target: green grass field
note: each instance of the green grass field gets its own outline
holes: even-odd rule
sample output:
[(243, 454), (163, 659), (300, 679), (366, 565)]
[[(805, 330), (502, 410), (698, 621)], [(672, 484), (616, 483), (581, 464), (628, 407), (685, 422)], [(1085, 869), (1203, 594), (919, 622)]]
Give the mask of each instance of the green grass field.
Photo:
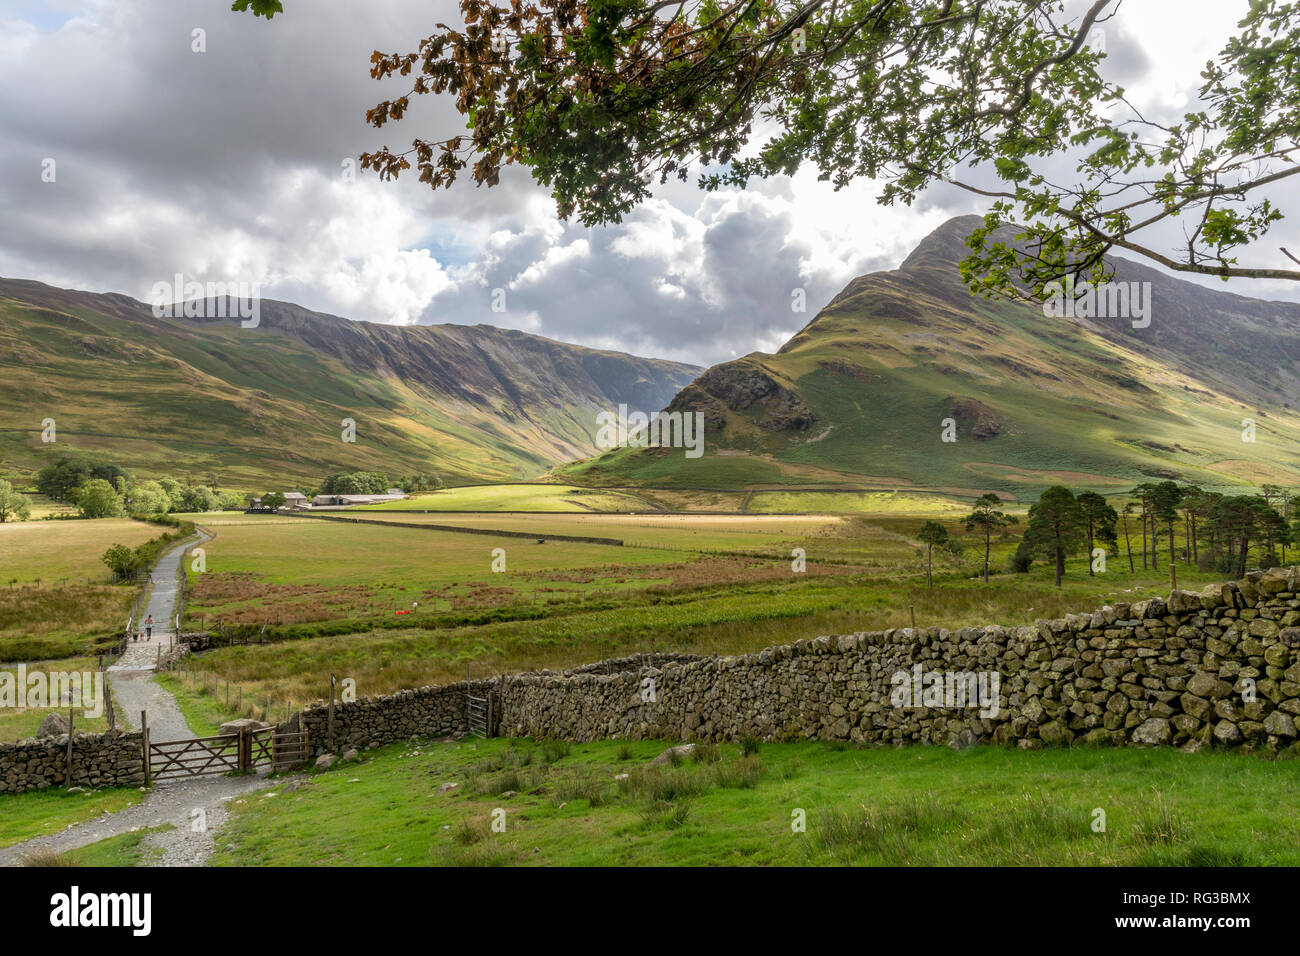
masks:
[(970, 513), (971, 503), (949, 495), (904, 491), (857, 492), (815, 491), (757, 491), (752, 494), (748, 507), (749, 511), (763, 513), (782, 513), (811, 511), (834, 513), (861, 513), (869, 515), (899, 515), (933, 517), (943, 516), (956, 517)]
[(100, 558), (113, 543), (135, 548), (165, 530), (147, 523), (123, 519), (32, 521), (0, 524), (0, 660), (27, 660), (85, 653), (99, 638), (123, 626), (138, 591), (127, 585), (111, 585), (109, 571)]
[[(555, 534), (610, 538), (638, 548), (663, 548), (704, 553), (734, 552), (751, 553), (787, 553), (790, 547), (815, 540), (828, 544), (838, 537), (860, 539), (870, 536), (870, 529), (852, 529), (842, 516), (824, 514), (802, 515), (618, 514), (534, 514), (509, 512), (489, 514), (385, 514), (368, 516), (378, 520), (521, 532), (537, 535)], [(886, 536), (876, 535), (876, 543), (883, 545)]]
[[(0, 708), (0, 742), (20, 740), (35, 736), (45, 716), (53, 710), (57, 710), (66, 716), (68, 708), (63, 706), (51, 707), (34, 707)], [(52, 661), (30, 662), (25, 664), (26, 673), (29, 678), (37, 672), (47, 673), (57, 671), (84, 674), (97, 672), (98, 660), (92, 657), (74, 657)], [(93, 708), (102, 712), (91, 717), (83, 707), (73, 707), (75, 730), (79, 732), (96, 733), (107, 730), (108, 726), (106, 704)], [(0, 671), (17, 675), (16, 664), (0, 665)]]
[[(943, 573), (931, 590), (914, 573), (885, 576), (859, 573), (796, 575), (785, 565), (767, 580), (684, 585), (678, 589), (627, 592), (616, 600), (547, 605), (526, 616), (467, 625), (452, 615), (429, 614), (414, 627), (349, 629), (313, 637), (309, 629), (293, 639), (212, 650), (185, 664), (198, 675), (177, 693), (211, 697), (211, 680), (232, 683), (236, 697), (242, 688), (246, 714), (260, 716), (260, 707), (269, 694), (276, 710), (327, 696), (329, 673), (355, 679), (359, 696), (461, 679), (469, 666), (475, 675), (575, 666), (596, 660), (644, 652), (680, 651), (703, 654), (739, 654), (815, 636), (908, 626), (912, 606), (919, 625), (966, 626), (989, 623), (1016, 625), (1093, 609), (1101, 604), (1167, 593), (1165, 572), (1116, 573), (1090, 578), (1076, 565), (1060, 590), (1054, 588), (1049, 568), (1035, 567), (1026, 575), (996, 575), (988, 586), (967, 574)], [(1210, 574), (1185, 572), (1181, 583), (1194, 588), (1216, 577)], [(219, 711), (225, 692), (221, 691), (214, 702)]]
[[(305, 519), (241, 517), (206, 522), (217, 537), (205, 545), (206, 572), (188, 571), (193, 586), (190, 619), (252, 625), (385, 617), (420, 604), (418, 614), (512, 603), (570, 599), (670, 582), (674, 568), (695, 557), (688, 552), (525, 538), (482, 535)], [(501, 558), (498, 549), (504, 552), (504, 571), (493, 571)]]
[(51, 834), (73, 825), (86, 822), (103, 814), (125, 809), (141, 801), (145, 794), (137, 788), (115, 788), (100, 790), (71, 792), (62, 789), (53, 788), (0, 796), (0, 847)]
[(569, 485), (533, 484), (499, 484), (488, 486), (468, 486), (423, 493), (395, 502), (358, 506), (355, 511), (465, 511), (486, 512), (509, 511), (536, 512), (631, 512), (656, 510), (655, 505), (632, 493), (578, 487)]
[[(259, 866), (580, 865), (997, 865), (1084, 866), (1300, 865), (1300, 821), (1284, 809), (1300, 798), (1300, 778), (1293, 761), (1241, 755), (1129, 749), (1020, 751), (981, 747), (963, 753), (935, 747), (871, 750), (825, 743), (762, 744), (750, 755), (739, 745), (704, 746), (676, 766), (651, 767), (648, 762), (666, 746), (660, 742), (567, 744), (491, 739), (474, 743), (419, 742), (385, 747), (355, 765), (343, 764), (272, 800), (256, 794), (233, 801), (231, 822), (217, 834), (215, 865)], [(1093, 829), (1100, 809), (1105, 815), (1104, 833)], [(446, 782), (460, 785), (452, 793), (435, 793)], [(505, 829), (492, 830), (494, 813)]]

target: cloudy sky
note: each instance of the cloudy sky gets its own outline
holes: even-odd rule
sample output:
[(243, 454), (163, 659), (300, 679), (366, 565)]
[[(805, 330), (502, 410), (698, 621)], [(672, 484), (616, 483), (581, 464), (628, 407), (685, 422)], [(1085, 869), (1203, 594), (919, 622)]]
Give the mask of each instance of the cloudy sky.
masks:
[[(364, 124), (365, 109), (401, 90), (368, 77), (371, 50), (409, 51), (441, 21), (458, 22), (457, 5), (444, 0), (285, 0), (286, 13), (268, 21), (230, 12), (230, 0), (0, 0), (0, 275), (147, 298), (152, 285), (179, 272), (196, 281), (256, 281), (265, 295), (352, 318), (387, 323), (440, 322), (497, 324), (583, 344), (706, 364), (778, 346), (856, 274), (895, 266), (921, 237), (952, 215), (983, 211), (975, 198), (941, 184), (910, 208), (878, 207), (871, 181), (836, 193), (809, 172), (742, 190), (704, 194), (690, 184), (665, 187), (619, 226), (591, 229), (558, 221), (547, 193), (514, 166), (491, 191), (468, 182), (435, 194), (409, 177), (383, 184), (366, 171), (348, 182), (343, 163), (363, 151), (460, 129), (451, 105), (424, 97), (402, 122), (377, 131)], [(1247, 0), (1127, 0), (1106, 30), (1111, 72), (1152, 115), (1177, 116), (1192, 100), (1199, 70), (1247, 7)], [(1233, 283), (1241, 294), (1300, 299), (1300, 292), (1282, 283)], [(1268, 245), (1300, 246), (1299, 225), (1277, 229)], [(791, 289), (807, 290), (808, 314), (791, 312)], [(506, 288), (505, 312), (492, 311), (492, 289)], [(203, 29), (206, 52), (193, 52), (194, 30)], [(54, 159), (55, 182), (42, 181), (43, 164)]]

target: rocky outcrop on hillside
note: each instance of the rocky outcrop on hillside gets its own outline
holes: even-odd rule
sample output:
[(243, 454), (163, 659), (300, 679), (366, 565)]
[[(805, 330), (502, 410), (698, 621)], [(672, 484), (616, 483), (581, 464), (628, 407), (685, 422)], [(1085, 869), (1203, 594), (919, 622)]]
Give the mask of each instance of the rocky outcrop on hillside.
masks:
[(945, 398), (947, 415), (955, 420), (958, 426), (959, 434), (968, 434), (978, 440), (986, 440), (997, 437), (1004, 429), (997, 412), (975, 399), (950, 397)]
[(696, 411), (704, 413), (706, 425), (721, 429), (725, 422), (724, 408), (736, 412), (752, 412), (759, 426), (773, 431), (788, 432), (807, 430), (818, 418), (798, 395), (780, 383), (758, 363), (743, 359), (711, 368), (678, 395), (668, 407), (668, 411)]

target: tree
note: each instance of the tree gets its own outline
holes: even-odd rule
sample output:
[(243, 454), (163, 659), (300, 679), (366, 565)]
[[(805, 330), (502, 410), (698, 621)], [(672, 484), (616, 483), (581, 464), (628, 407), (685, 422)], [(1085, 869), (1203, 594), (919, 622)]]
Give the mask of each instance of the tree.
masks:
[(55, 501), (72, 501), (72, 491), (81, 485), (89, 476), (90, 467), (87, 463), (64, 459), (60, 460), (41, 469), (35, 477), (35, 487), (39, 493)]
[(1152, 519), (1152, 501), (1154, 493), (1154, 485), (1150, 483), (1141, 483), (1131, 493), (1139, 502), (1139, 514), (1142, 538), (1142, 553), (1144, 570), (1148, 568), (1148, 526)]
[[(577, 214), (584, 225), (614, 222), (650, 196), (650, 184), (698, 175), (706, 190), (794, 172), (806, 163), (839, 189), (862, 176), (882, 183), (881, 204), (913, 203), (925, 188), (941, 180), (996, 202), (975, 234), (962, 272), (975, 292), (1041, 299), (1062, 279), (1108, 280), (1107, 252), (1122, 249), (1178, 271), (1222, 277), (1300, 279), (1297, 269), (1239, 265), (1237, 252), (1259, 241), (1284, 214), (1263, 191), (1298, 172), (1300, 85), (1294, 82), (1293, 51), (1300, 47), (1300, 6), (1283, 0), (1253, 0), (1233, 34), (1200, 74), (1199, 103), (1178, 121), (1166, 122), (1101, 75), (1102, 52), (1093, 32), (1119, 9), (1121, 0), (1068, 4), (1063, 0), (765, 0), (677, 4), (648, 0), (542, 0), (534, 4), (460, 0), (464, 31), (442, 25), (413, 52), (371, 55), (372, 78), (414, 77), (407, 86), (366, 113), (375, 128), (403, 119), (415, 95), (452, 94), (470, 132), (413, 141), (408, 150), (362, 153), (362, 165), (388, 180), (415, 166), (420, 181), (436, 189), (450, 186), (467, 167), (478, 185), (497, 186), (503, 166), (519, 162), (552, 191), (561, 218)], [(231, 8), (270, 18), (282, 11), (281, 0), (235, 0)], [(994, 230), (1013, 221), (1024, 224), (1014, 245)], [(1169, 237), (1174, 219), (1197, 224), (1183, 236)], [(1001, 179), (1002, 189), (985, 184), (981, 172)]]
[(1125, 540), (1128, 559), (1130, 566), (1130, 572), (1135, 574), (1135, 565), (1133, 557), (1128, 522), (1128, 518), (1132, 515), (1134, 508), (1134, 503), (1130, 501), (1125, 503), (1120, 513)]
[(1213, 507), (1209, 522), (1223, 538), (1225, 543), (1236, 548), (1236, 554), (1232, 564), (1232, 569), (1238, 579), (1245, 574), (1251, 543), (1260, 536), (1269, 513), (1277, 514), (1261, 496), (1231, 496), (1220, 499)]
[(342, 473), (326, 476), (321, 485), (321, 494), (334, 495), (350, 495), (383, 494), (390, 486), (388, 478), (381, 473), (359, 472)]
[[(1176, 482), (1167, 480), (1155, 485), (1151, 498), (1151, 511), (1153, 523), (1153, 535), (1159, 527), (1160, 532), (1167, 533), (1170, 564), (1176, 563), (1174, 535), (1178, 519), (1178, 508), (1184, 494)], [(1156, 546), (1153, 540), (1153, 552)]]
[(965, 527), (968, 532), (978, 531), (984, 539), (985, 547), (983, 570), (983, 579), (986, 584), (989, 580), (989, 563), (991, 548), (991, 541), (994, 534), (1003, 532), (1008, 526), (1019, 522), (1014, 516), (1008, 516), (996, 509), (1001, 505), (1001, 500), (996, 494), (988, 493), (977, 499), (974, 509), (965, 519)]
[(1264, 539), (1260, 565), (1261, 569), (1280, 566), (1280, 559), (1275, 546), (1289, 541), (1289, 529), (1282, 516), (1270, 503), (1261, 498), (1264, 503), (1263, 507), (1258, 507), (1260, 531)]
[(1032, 565), (1033, 553), (1023, 539), (1017, 545), (1016, 549), (1007, 561), (1007, 569), (1015, 573), (1027, 573)]
[(1184, 488), (1181, 504), (1184, 516), (1186, 552), (1185, 559), (1195, 565), (1199, 565), (1198, 523), (1207, 516), (1214, 499), (1214, 494), (1194, 486)]
[(73, 502), (73, 491), (92, 479), (104, 480), (116, 489), (119, 479), (127, 480), (127, 473), (119, 466), (109, 463), (92, 464), (82, 459), (63, 458), (41, 469), (36, 475), (35, 484), (38, 492), (54, 500)]
[(120, 544), (116, 544), (107, 549), (101, 559), (106, 564), (118, 579), (126, 577), (135, 571), (139, 567), (138, 557), (132, 549)]
[(215, 506), (216, 500), (211, 490), (205, 486), (186, 487), (181, 494), (181, 510), (187, 512), (204, 512), (212, 510)]
[(917, 537), (926, 546), (927, 562), (927, 587), (933, 587), (932, 570), (932, 562), (934, 547), (949, 545), (950, 537), (946, 528), (942, 524), (928, 519), (922, 526), (918, 532)]
[(435, 473), (421, 474), (417, 473), (408, 478), (399, 479), (395, 486), (400, 488), (408, 494), (422, 491), (437, 490), (443, 488), (443, 483), (439, 475)]
[(75, 502), (82, 515), (88, 518), (116, 517), (122, 513), (123, 506), (121, 498), (111, 483), (103, 478), (93, 478), (86, 481), (76, 492)]
[(171, 504), (168, 510), (173, 511), (179, 511), (183, 510), (183, 487), (180, 482), (168, 476), (164, 476), (158, 479), (158, 483), (163, 489), (170, 499)]
[(10, 482), (0, 479), (0, 523), (4, 523), (10, 519), (25, 520), (30, 516), (30, 500), (27, 496), (15, 491)]
[(1088, 566), (1090, 576), (1095, 574), (1091, 557), (1097, 539), (1113, 546), (1117, 546), (1116, 527), (1118, 516), (1114, 508), (1108, 505), (1106, 499), (1098, 493), (1086, 491), (1079, 494), (1076, 499), (1086, 526), (1086, 542), (1089, 559)]
[(1076, 550), (1083, 541), (1083, 533), (1086, 523), (1083, 511), (1072, 492), (1063, 486), (1054, 486), (1044, 491), (1039, 501), (1029, 508), (1029, 520), (1024, 539), (1028, 547), (1034, 551), (1053, 557), (1055, 562), (1055, 584), (1060, 587), (1065, 571), (1065, 555)]
[(263, 506), (276, 511), (286, 503), (286, 496), (280, 492), (269, 492), (262, 497), (261, 502)]
[(147, 481), (130, 486), (127, 507), (128, 512), (133, 515), (147, 515), (166, 514), (171, 508), (171, 498), (158, 481)]

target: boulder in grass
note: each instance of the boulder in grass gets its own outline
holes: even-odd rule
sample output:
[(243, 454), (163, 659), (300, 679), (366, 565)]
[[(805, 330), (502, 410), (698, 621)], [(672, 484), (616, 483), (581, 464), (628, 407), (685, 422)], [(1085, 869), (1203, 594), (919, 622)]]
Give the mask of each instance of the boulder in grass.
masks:
[(318, 770), (328, 770), (338, 759), (337, 755), (330, 753), (320, 755), (316, 760), (315, 767)]
[(37, 737), (55, 737), (68, 734), (70, 729), (69, 718), (59, 711), (50, 711), (42, 721), (37, 732)]
[(696, 745), (692, 743), (672, 747), (655, 757), (651, 762), (652, 766), (664, 765), (674, 761), (684, 759), (692, 755), (696, 750)]

